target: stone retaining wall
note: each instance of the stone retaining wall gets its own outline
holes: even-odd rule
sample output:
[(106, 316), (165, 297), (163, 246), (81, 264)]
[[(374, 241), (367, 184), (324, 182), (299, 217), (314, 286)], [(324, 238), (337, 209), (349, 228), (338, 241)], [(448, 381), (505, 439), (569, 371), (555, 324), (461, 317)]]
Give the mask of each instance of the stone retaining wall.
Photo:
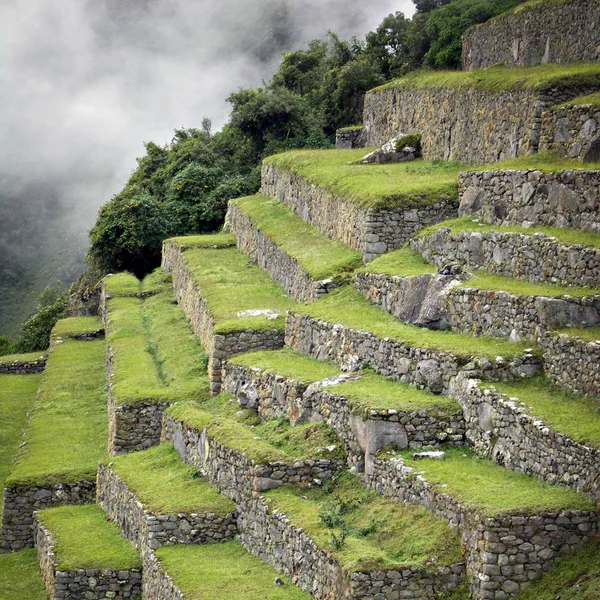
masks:
[(226, 223), (237, 239), (238, 248), (263, 269), (267, 271), (273, 280), (283, 288), (287, 294), (299, 302), (312, 301), (326, 294), (338, 285), (331, 279), (323, 280), (316, 280), (311, 277), (298, 262), (283, 251), (274, 243), (268, 235), (262, 232), (237, 204), (230, 202), (226, 218)]
[(578, 511), (564, 511), (560, 513), (509, 515), (500, 515), (490, 518), (462, 505), (447, 494), (438, 491), (421, 475), (411, 467), (406, 466), (401, 457), (386, 459), (377, 458), (374, 462), (372, 473), (364, 478), (366, 485), (386, 496), (417, 505), (422, 505), (460, 531), (468, 554), (467, 569), (474, 600), (503, 600), (517, 595), (567, 552), (582, 547), (592, 539), (597, 531), (598, 514), (594, 512)]
[(4, 506), (2, 514), (2, 521), (1, 548), (7, 551), (17, 551), (23, 548), (33, 547), (35, 539), (34, 528), (34, 511), (65, 505), (81, 505), (95, 502), (96, 494), (96, 480), (73, 483), (58, 484), (39, 486), (28, 486), (22, 485), (4, 488)]
[(128, 487), (126, 482), (110, 468), (101, 463), (98, 468), (97, 491), (98, 502), (109, 518), (118, 524), (124, 536), (134, 544), (143, 554), (164, 545), (183, 544), (204, 544), (226, 541), (237, 534), (236, 513), (231, 513), (222, 518), (211, 513), (192, 513), (167, 515), (151, 513)]
[(289, 463), (277, 462), (258, 464), (246, 457), (242, 452), (229, 448), (209, 437), (205, 430), (201, 431), (171, 417), (167, 414), (164, 419), (163, 440), (173, 443), (181, 458), (185, 463), (197, 468), (206, 477), (210, 484), (218, 488), (224, 494), (238, 504), (255, 491), (263, 491), (284, 485), (297, 486), (306, 486), (315, 485), (331, 477), (342, 468), (342, 461), (323, 460), (297, 460)]
[(511, 293), (470, 287), (453, 276), (432, 274), (406, 278), (368, 273), (358, 273), (355, 278), (354, 286), (370, 301), (403, 321), (435, 329), (451, 329), (458, 332), (504, 337), (513, 340), (526, 339), (536, 342), (544, 331), (557, 329), (572, 325), (590, 327), (600, 323), (600, 296), (552, 298), (537, 296), (519, 296)]
[(48, 594), (51, 600), (80, 600), (84, 598), (92, 600), (103, 600), (107, 598), (122, 599), (134, 599), (141, 597), (142, 585), (142, 569), (135, 569), (116, 571), (105, 569), (81, 569), (74, 571), (61, 571), (55, 561), (54, 542), (48, 529), (36, 520), (36, 542), (42, 578)]
[(530, 415), (526, 408), (519, 406), (518, 398), (511, 398), (483, 385), (481, 381), (459, 376), (452, 384), (451, 395), (461, 404), (467, 425), (466, 437), (475, 447), (479, 453), (484, 454), (506, 468), (531, 475), (550, 483), (568, 486), (588, 495), (600, 505), (600, 450), (578, 443), (565, 434), (554, 430), (534, 415)]
[(330, 238), (339, 240), (351, 248), (362, 253), (366, 262), (370, 261), (387, 252), (399, 248), (417, 232), (426, 226), (457, 215), (458, 202), (442, 200), (426, 208), (411, 208), (392, 210), (376, 209), (365, 209), (346, 199), (324, 190), (300, 175), (264, 163), (262, 171), (262, 192), (290, 207), (306, 222)]
[(544, 359), (544, 369), (556, 384), (564, 389), (585, 395), (592, 396), (600, 400), (600, 341), (589, 341), (563, 334), (549, 332), (544, 335), (540, 341), (540, 345), (543, 351)]
[(410, 241), (410, 247), (436, 266), (443, 266), (449, 263), (458, 263), (468, 269), (482, 269), (498, 275), (537, 282), (550, 283), (566, 286), (584, 286), (595, 287), (600, 285), (600, 248), (563, 244), (541, 233), (524, 234), (492, 231), (484, 232), (470, 231), (453, 233), (449, 228), (441, 227), (435, 233)]
[(336, 149), (351, 149), (364, 147), (364, 142), (362, 138), (362, 126), (354, 128), (344, 128), (336, 131)]
[(23, 362), (17, 361), (10, 363), (0, 363), (0, 375), (20, 375), (35, 374), (43, 372), (46, 365), (47, 357), (44, 356), (37, 360)]
[(349, 329), (340, 324), (332, 324), (306, 316), (290, 313), (287, 320), (286, 335), (286, 346), (299, 353), (337, 364), (345, 371), (354, 371), (367, 364), (380, 374), (401, 382), (412, 384), (435, 393), (446, 393), (451, 380), (461, 371), (486, 380), (509, 380), (533, 375), (540, 369), (540, 360), (528, 352), (521, 358), (514, 358), (510, 362), (500, 357), (493, 363), (485, 358), (471, 360), (445, 352), (423, 348), (411, 347), (402, 342), (379, 338), (369, 333)]
[(527, 170), (520, 171), (511, 170), (507, 171), (490, 171), (461, 173), (459, 177), (460, 217), (475, 217), (489, 224), (500, 225), (540, 225), (582, 229), (600, 233), (600, 171), (569, 170), (550, 173)]
[(144, 600), (186, 600), (183, 594), (173, 581), (171, 577), (164, 571), (159, 561), (156, 557), (153, 552), (148, 552), (144, 557), (143, 569), (142, 592)]
[(283, 347), (284, 339), (284, 332), (276, 328), (260, 331), (251, 330), (224, 334), (214, 334), (214, 323), (208, 305), (185, 262), (184, 253), (174, 242), (166, 242), (163, 246), (162, 268), (173, 274), (173, 284), (176, 297), (191, 324), (194, 332), (200, 339), (209, 356), (208, 371), (212, 394), (218, 394), (221, 388), (221, 375), (223, 362), (234, 355), (254, 351), (279, 349)]
[(547, 3), (534, 8), (522, 9), (515, 14), (510, 13), (496, 17), (480, 25), (468, 29), (463, 36), (463, 70), (467, 71), (491, 66), (500, 63), (510, 67), (525, 66), (553, 63), (564, 63), (580, 61), (589, 62), (600, 60), (600, 37), (598, 33), (600, 26), (600, 6), (597, 0), (574, 0), (564, 3)]

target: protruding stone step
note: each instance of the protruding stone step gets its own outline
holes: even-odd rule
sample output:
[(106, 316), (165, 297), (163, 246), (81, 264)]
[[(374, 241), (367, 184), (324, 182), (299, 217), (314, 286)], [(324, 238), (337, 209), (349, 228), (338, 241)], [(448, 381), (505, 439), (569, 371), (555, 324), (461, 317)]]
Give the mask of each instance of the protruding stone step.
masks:
[(44, 352), (36, 352), (32, 353), (0, 356), (0, 375), (5, 375), (9, 374), (18, 375), (34, 374), (43, 372), (47, 359), (47, 354)]
[(78, 504), (94, 502), (97, 464), (105, 454), (107, 430), (104, 345), (104, 340), (80, 341), (90, 329), (101, 330), (100, 320), (96, 317), (59, 321), (54, 330), (48, 361), (36, 402), (30, 416), (24, 440), (11, 473), (4, 484), (4, 507), (2, 515), (2, 549), (12, 551), (34, 546), (33, 515), (35, 510), (66, 504)]
[(364, 156), (365, 150), (345, 150), (296, 151), (268, 158), (263, 162), (262, 181), (262, 192), (290, 207), (305, 221), (330, 238), (338, 240), (362, 254), (367, 262), (387, 252), (400, 247), (418, 231), (426, 226), (457, 215), (457, 176), (459, 167), (438, 166), (422, 161), (389, 165), (358, 165), (349, 163), (358, 161)]
[(101, 310), (107, 334), (107, 357), (109, 430), (108, 450), (111, 455), (143, 450), (160, 442), (163, 410), (176, 400), (198, 399), (209, 395), (204, 351), (197, 338), (192, 333), (181, 309), (174, 304), (169, 279), (159, 272), (149, 277), (156, 280), (163, 278), (163, 291), (156, 290), (137, 296), (128, 290), (145, 289), (135, 277), (125, 274), (108, 278), (104, 283)]
[(467, 569), (474, 599), (480, 600), (514, 597), (567, 552), (583, 547), (595, 537), (598, 524), (598, 515), (589, 499), (573, 490), (549, 484), (505, 469), (491, 461), (477, 456), (467, 449), (448, 448), (445, 460), (413, 459), (410, 451), (381, 453), (366, 481), (370, 486), (386, 496), (425, 507), (459, 529), (468, 554)]
[(230, 245), (236, 241), (232, 236), (217, 235), (167, 240), (163, 246), (163, 268), (172, 273), (175, 294), (193, 328), (209, 355), (208, 367), (211, 390), (214, 394), (220, 392), (222, 361), (237, 354), (255, 350), (283, 348), (285, 322), (284, 318), (285, 312), (294, 306), (294, 302), (257, 266), (248, 264), (248, 258)]
[(82, 598), (97, 600), (112, 598), (119, 600), (136, 598), (141, 595), (142, 573), (142, 560), (133, 547), (121, 536), (117, 526), (107, 521), (104, 512), (96, 505), (82, 505), (84, 506), (52, 508), (36, 513), (36, 543), (43, 580), (50, 600), (78, 600)]
[(236, 235), (238, 247), (272, 277), (291, 297), (300, 302), (313, 300), (325, 294), (349, 278), (349, 273), (362, 264), (361, 255), (339, 242), (330, 239), (306, 223), (289, 208), (271, 198), (259, 194), (254, 196), (230, 201), (226, 221), (231, 231)]
[(458, 376), (452, 387), (452, 396), (458, 400), (463, 408), (467, 426), (467, 437), (480, 453), (488, 456), (506, 468), (531, 475), (548, 482), (571, 487), (590, 496), (595, 502), (600, 503), (600, 415), (596, 400), (562, 392), (547, 380), (541, 377), (515, 382), (496, 383), (493, 388), (487, 384)]
[(98, 501), (110, 520), (118, 524), (124, 537), (128, 539), (144, 554), (165, 545), (215, 543), (231, 539), (237, 532), (235, 505), (211, 487), (206, 480), (197, 476), (197, 471), (183, 464), (172, 446), (164, 444), (145, 451), (119, 457), (99, 463), (97, 489)]

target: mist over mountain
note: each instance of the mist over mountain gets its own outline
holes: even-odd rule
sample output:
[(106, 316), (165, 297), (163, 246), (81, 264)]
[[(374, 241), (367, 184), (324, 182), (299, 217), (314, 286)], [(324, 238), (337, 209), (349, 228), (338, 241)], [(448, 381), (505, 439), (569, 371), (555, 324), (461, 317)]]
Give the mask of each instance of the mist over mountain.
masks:
[(349, 0), (181, 0), (91, 1), (0, 0), (0, 329), (0, 333), (15, 335), (42, 288), (56, 280), (71, 281), (82, 267), (87, 245), (86, 232), (93, 223), (99, 207), (121, 188), (143, 150), (143, 141), (170, 142), (174, 127), (199, 127), (203, 117), (209, 117), (217, 129), (228, 119), (227, 95), (240, 88), (258, 85), (272, 75), (283, 52), (303, 47), (309, 39), (324, 37), (329, 29), (344, 37), (361, 36), (375, 27), (387, 13), (400, 10), (409, 16), (414, 10), (411, 0), (374, 0), (368, 4)]

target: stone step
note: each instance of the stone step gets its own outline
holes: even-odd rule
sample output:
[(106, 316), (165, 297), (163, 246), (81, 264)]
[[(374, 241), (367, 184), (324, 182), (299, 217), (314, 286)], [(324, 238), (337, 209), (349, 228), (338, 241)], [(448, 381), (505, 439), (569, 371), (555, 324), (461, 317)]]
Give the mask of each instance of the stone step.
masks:
[(148, 600), (308, 600), (312, 597), (294, 586), (287, 577), (281, 575), (271, 566), (263, 563), (249, 552), (237, 541), (230, 541), (221, 544), (164, 546), (153, 553), (147, 554), (144, 560), (143, 583), (143, 599)]
[(196, 470), (185, 465), (171, 445), (163, 444), (148, 450), (105, 460), (98, 465), (97, 494), (99, 504), (106, 513), (109, 520), (118, 524), (124, 537), (130, 540), (143, 555), (164, 545), (217, 543), (230, 539), (237, 533), (236, 508), (232, 501), (226, 498), (213, 489), (204, 478), (198, 477)]
[(35, 404), (30, 414), (24, 440), (10, 474), (4, 483), (4, 507), (2, 515), (2, 550), (14, 551), (34, 545), (33, 514), (35, 510), (61, 505), (94, 502), (95, 496), (97, 463), (106, 453), (107, 422), (106, 405), (105, 345), (103, 340), (81, 341), (91, 329), (99, 330), (102, 324), (98, 318), (82, 318), (58, 322), (54, 330), (47, 364)]
[(295, 305), (280, 287), (273, 283), (267, 274), (257, 266), (249, 264), (246, 256), (231, 246), (236, 240), (231, 236), (217, 235), (167, 240), (163, 246), (163, 268), (173, 274), (173, 285), (177, 299), (209, 356), (208, 372), (212, 392), (216, 394), (220, 391), (222, 361), (234, 355), (254, 350), (274, 349), (283, 347), (284, 329), (284, 313)]
[(463, 408), (467, 431), (466, 436), (478, 451), (506, 468), (531, 475), (550, 483), (568, 486), (588, 495), (595, 503), (600, 503), (600, 414), (596, 400), (563, 392), (544, 377), (514, 382), (497, 383), (492, 386), (471, 379), (458, 377), (452, 385), (451, 394)]
[(481, 224), (467, 219), (457, 219), (426, 230), (410, 242), (410, 248), (421, 254), (430, 262), (439, 267), (454, 263), (473, 270), (481, 269), (497, 275), (537, 282), (571, 286), (600, 287), (600, 234), (566, 229), (536, 227), (532, 228), (508, 227)]
[(50, 600), (67, 600), (79, 598), (100, 599), (108, 598), (123, 599), (133, 599), (141, 596), (142, 572), (142, 559), (130, 543), (121, 536), (118, 526), (106, 520), (106, 515), (98, 505), (69, 506), (47, 509), (36, 513), (36, 544), (42, 576)]
[(347, 150), (296, 151), (264, 159), (262, 173), (262, 193), (278, 200), (295, 211), (304, 221), (332, 239), (338, 240), (362, 254), (366, 262), (401, 246), (423, 227), (458, 215), (457, 184), (458, 166), (435, 165), (426, 161), (381, 165), (357, 165), (348, 163), (359, 161), (367, 150)]
[(300, 425), (293, 428), (287, 423), (276, 420), (262, 424), (255, 410), (241, 408), (231, 395), (222, 394), (199, 406), (193, 403), (179, 403), (166, 410), (163, 426), (163, 439), (174, 445), (182, 460), (206, 476), (208, 482), (238, 504), (253, 493), (281, 486), (302, 486), (317, 485), (330, 478), (343, 467), (345, 456), (340, 443), (333, 432), (322, 423)]
[(264, 418), (286, 418), (293, 424), (323, 421), (336, 432), (339, 439), (344, 443), (349, 465), (359, 472), (363, 472), (380, 450), (392, 444), (401, 448), (431, 446), (447, 443), (464, 444), (464, 418), (459, 404), (454, 400), (399, 383), (365, 370), (350, 374), (341, 374), (332, 365), (286, 350), (245, 354), (231, 359), (224, 366), (224, 389), (236, 396), (241, 405), (255, 409)]
[(361, 255), (339, 242), (330, 239), (306, 223), (290, 208), (271, 198), (259, 194), (254, 196), (230, 201), (226, 221), (229, 228), (236, 236), (238, 246), (250, 259), (268, 272), (273, 280), (283, 288), (289, 296), (300, 302), (314, 300), (348, 279), (351, 272), (362, 264)]
[(205, 362), (206, 355), (199, 341), (190, 330), (184, 314), (178, 306), (174, 305), (170, 278), (158, 272), (148, 277), (151, 281), (162, 279), (162, 290), (146, 291), (140, 296), (132, 291), (148, 288), (131, 275), (121, 274), (104, 279), (100, 307), (107, 334), (107, 353), (109, 436), (108, 444), (109, 454), (115, 455), (142, 450), (159, 443), (164, 409), (174, 401), (210, 395)]
[(543, 283), (534, 284), (482, 271), (468, 273), (453, 265), (438, 269), (427, 263), (422, 256), (406, 247), (379, 258), (356, 272), (354, 286), (372, 303), (386, 310), (402, 321), (435, 329), (451, 329), (458, 332), (503, 337), (516, 341), (524, 339), (537, 343), (545, 331), (558, 329), (571, 325), (591, 327), (600, 323), (600, 289), (573, 288)]
[(512, 379), (534, 375), (541, 368), (541, 360), (535, 351), (520, 343), (513, 343), (497, 338), (475, 338), (466, 334), (429, 330), (402, 323), (384, 311), (370, 304), (359, 292), (348, 286), (334, 290), (330, 294), (307, 306), (298, 307), (287, 316), (286, 346), (298, 353), (337, 364), (343, 371), (354, 371), (366, 364), (378, 373), (404, 383), (409, 383), (436, 393), (446, 393), (451, 380), (460, 372), (470, 373), (472, 377), (490, 380)]
[(445, 450), (445, 459), (417, 458), (412, 451), (383, 451), (374, 462), (372, 470), (365, 477), (366, 484), (384, 495), (401, 501), (423, 506), (459, 530), (467, 552), (467, 569), (474, 598), (481, 599), (516, 596), (567, 552), (583, 547), (593, 539), (597, 531), (598, 515), (591, 500), (571, 489), (552, 485), (505, 469), (494, 462), (480, 457), (465, 448), (450, 448)]

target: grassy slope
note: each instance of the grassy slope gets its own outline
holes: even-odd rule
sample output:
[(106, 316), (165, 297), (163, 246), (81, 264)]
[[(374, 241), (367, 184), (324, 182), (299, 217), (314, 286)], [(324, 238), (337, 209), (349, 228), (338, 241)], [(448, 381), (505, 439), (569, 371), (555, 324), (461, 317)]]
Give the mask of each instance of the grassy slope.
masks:
[(487, 459), (479, 457), (466, 448), (447, 448), (446, 452), (447, 456), (445, 460), (413, 460), (411, 451), (401, 452), (406, 464), (423, 473), (425, 479), (435, 486), (443, 487), (442, 491), (467, 506), (482, 512), (487, 516), (505, 513), (520, 513), (535, 514), (546, 511), (555, 512), (566, 509), (575, 510), (594, 510), (594, 505), (587, 497), (571, 489), (548, 484), (537, 479), (508, 470)]
[(230, 248), (236, 246), (236, 239), (234, 235), (227, 233), (219, 233), (215, 234), (206, 234), (200, 235), (176, 237), (165, 241), (168, 242), (174, 242), (183, 249), (194, 248), (216, 249), (219, 248)]
[(600, 404), (593, 398), (583, 397), (565, 392), (544, 378), (537, 377), (532, 379), (515, 382), (500, 382), (494, 385), (500, 392), (516, 398), (528, 407), (527, 413), (544, 421), (546, 425), (558, 432), (567, 435), (576, 441), (589, 446), (600, 448)]
[(5, 600), (48, 600), (41, 576), (38, 558), (36, 549), (27, 549), (18, 552), (6, 554), (0, 554), (0, 599)]
[(106, 460), (104, 464), (113, 463), (112, 468), (126, 483), (128, 487), (152, 514), (173, 515), (184, 513), (198, 513), (202, 514), (213, 513), (220, 517), (236, 511), (234, 503), (210, 486), (205, 479), (198, 477), (196, 470), (183, 464), (173, 446), (164, 444), (145, 451), (116, 457)]
[(362, 264), (362, 256), (341, 243), (330, 239), (306, 223), (292, 210), (276, 200), (257, 193), (255, 196), (233, 200), (232, 203), (238, 206), (246, 216), (250, 218), (256, 227), (265, 234), (284, 252), (297, 261), (300, 265), (312, 278), (317, 280), (330, 278), (343, 273), (351, 272)]
[[(4, 481), (10, 472), (14, 458), (17, 453), (27, 421), (27, 415), (34, 404), (41, 377), (40, 375), (0, 375), (0, 489), (4, 487)], [(2, 512), (3, 502), (3, 497), (0, 497), (0, 513)]]
[(71, 318), (59, 320), (54, 327), (52, 331), (53, 338), (70, 338), (98, 333), (103, 330), (103, 325), (101, 319), (97, 317), (73, 317)]
[(226, 249), (189, 249), (184, 254), (185, 260), (208, 305), (216, 325), (215, 333), (223, 333), (241, 331), (248, 329), (261, 330), (282, 329), (286, 326), (284, 316), (271, 320), (264, 316), (252, 317), (238, 317), (238, 313), (250, 310), (278, 310), (285, 311), (294, 307), (295, 303), (287, 297), (282, 289), (273, 283), (269, 276), (257, 266), (250, 264), (246, 256), (235, 248)]
[(568, 335), (572, 337), (579, 337), (586, 341), (591, 342), (595, 342), (600, 341), (600, 326), (596, 326), (589, 328), (580, 328), (572, 327), (561, 329), (560, 332)]
[(0, 364), (3, 365), (18, 363), (24, 363), (31, 362), (43, 359), (46, 355), (46, 351), (39, 351), (30, 353), (22, 354), (4, 355), (0, 357)]
[(105, 351), (103, 339), (89, 342), (68, 340), (55, 346), (50, 355), (46, 369), (42, 377), (39, 396), (31, 415), (26, 434), (26, 442), (5, 485), (73, 482), (84, 480), (94, 480), (98, 461), (105, 455), (107, 435)]
[(565, 106), (572, 105), (579, 106), (590, 105), (594, 107), (600, 106), (600, 92), (599, 92), (579, 97), (573, 100), (567, 101), (559, 106)]
[(308, 600), (312, 597), (296, 588), (287, 578), (280, 576), (284, 582), (284, 586), (278, 586), (274, 582), (278, 574), (273, 568), (248, 552), (235, 540), (221, 544), (199, 545), (180, 545), (160, 548), (156, 551), (156, 555), (165, 571), (169, 574), (188, 600), (254, 600), (259, 598), (263, 600)]
[(118, 526), (114, 523), (107, 521), (105, 514), (97, 504), (78, 506), (66, 506), (39, 511), (39, 519), (48, 529), (55, 544), (55, 559), (60, 570), (73, 571), (80, 569), (101, 569), (122, 570), (141, 568), (142, 564), (139, 555), (131, 544), (121, 536)]

